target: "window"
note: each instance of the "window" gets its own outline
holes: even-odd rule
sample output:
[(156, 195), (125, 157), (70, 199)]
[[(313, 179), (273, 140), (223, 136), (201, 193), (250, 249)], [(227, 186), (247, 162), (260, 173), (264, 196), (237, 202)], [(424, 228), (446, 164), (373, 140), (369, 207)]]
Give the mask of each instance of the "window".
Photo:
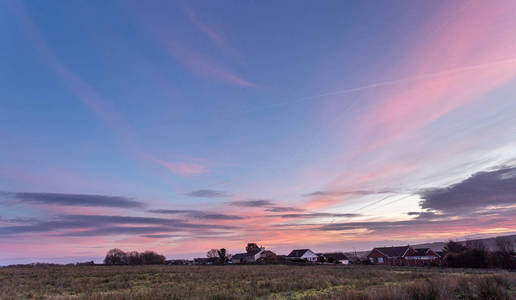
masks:
[(369, 259), (371, 263), (374, 263), (374, 259), (375, 258), (371, 257)]
[(383, 263), (383, 258), (382, 257), (378, 257), (378, 261), (379, 263)]

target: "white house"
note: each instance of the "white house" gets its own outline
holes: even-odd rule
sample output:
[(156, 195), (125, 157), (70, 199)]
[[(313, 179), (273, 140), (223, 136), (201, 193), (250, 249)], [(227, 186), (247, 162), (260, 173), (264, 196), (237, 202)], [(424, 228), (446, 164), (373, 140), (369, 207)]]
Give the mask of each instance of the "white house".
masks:
[(319, 256), (309, 249), (295, 249), (297, 250), (292, 250), (290, 254), (287, 257), (287, 259), (292, 260), (303, 260), (311, 262), (316, 262)]

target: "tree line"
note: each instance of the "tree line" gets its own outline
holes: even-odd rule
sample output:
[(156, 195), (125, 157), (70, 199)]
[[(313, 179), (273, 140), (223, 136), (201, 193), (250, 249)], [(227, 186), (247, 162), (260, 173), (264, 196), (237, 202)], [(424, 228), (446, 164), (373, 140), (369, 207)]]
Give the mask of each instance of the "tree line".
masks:
[(119, 249), (115, 248), (108, 251), (104, 260), (104, 264), (109, 265), (140, 265), (161, 264), (165, 264), (165, 256), (164, 256), (153, 251), (138, 252), (136, 251), (125, 252)]
[(447, 244), (444, 249), (445, 254), (445, 262), (446, 266), (453, 267), (478, 268), (500, 268), (512, 270), (516, 269), (516, 255), (513, 243), (510, 239), (501, 237), (494, 240), (496, 241), (497, 251), (489, 251), (488, 249), (482, 241), (470, 241), (463, 244), (458, 242), (450, 241)]

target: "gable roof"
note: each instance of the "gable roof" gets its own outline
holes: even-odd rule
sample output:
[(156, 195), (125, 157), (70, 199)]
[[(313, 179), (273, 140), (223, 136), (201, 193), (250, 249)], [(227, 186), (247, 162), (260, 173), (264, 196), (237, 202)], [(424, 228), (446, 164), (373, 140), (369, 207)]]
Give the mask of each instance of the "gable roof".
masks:
[(402, 246), (400, 247), (386, 247), (374, 248), (373, 251), (376, 250), (385, 255), (389, 257), (403, 257), (405, 254), (410, 248), (410, 246)]
[(327, 259), (331, 258), (335, 260), (348, 260), (347, 256), (344, 253), (340, 252), (335, 252), (331, 253), (322, 253), (323, 256)]
[(430, 249), (431, 248), (417, 248), (419, 249), (415, 249), (415, 253), (411, 256), (427, 256)]
[(294, 249), (296, 250), (292, 250), (290, 254), (286, 257), (301, 257), (308, 251), (312, 252), (313, 253), (310, 249)]

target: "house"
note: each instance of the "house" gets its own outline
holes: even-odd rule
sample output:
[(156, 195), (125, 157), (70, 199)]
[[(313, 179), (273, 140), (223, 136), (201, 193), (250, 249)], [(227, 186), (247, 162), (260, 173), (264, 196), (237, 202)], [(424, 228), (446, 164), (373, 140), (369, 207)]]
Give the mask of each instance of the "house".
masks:
[(269, 262), (276, 261), (277, 259), (277, 254), (269, 250), (265, 250), (260, 254), (260, 258), (256, 261), (263, 262)]
[(246, 253), (238, 253), (232, 256), (231, 261), (233, 264), (244, 263), (252, 263), (256, 262), (261, 258), (263, 253), (266, 252), (264, 249), (255, 249), (251, 251)]
[(423, 265), (431, 263), (442, 263), (442, 257), (429, 248), (422, 248), (414, 249), (409, 246), (403, 246), (401, 247), (387, 247), (375, 248), (368, 254), (367, 258), (371, 263), (376, 264), (399, 265), (408, 265), (412, 266), (417, 265)]
[(424, 265), (430, 263), (435, 263), (440, 264), (444, 262), (443, 257), (436, 252), (429, 248), (418, 248), (413, 250), (416, 252), (411, 255), (412, 256), (407, 256), (406, 259), (409, 260), (409, 265)]
[(310, 262), (316, 262), (319, 256), (309, 249), (295, 249), (297, 250), (292, 250), (290, 254), (287, 257), (288, 260), (302, 260)]
[(385, 247), (375, 248), (366, 256), (370, 263), (377, 264), (400, 265), (405, 265), (405, 256), (410, 256), (416, 252), (409, 246), (403, 246), (399, 247)]
[(429, 248), (417, 248), (419, 249), (415, 249), (415, 253), (412, 255), (407, 257), (407, 259), (416, 260), (432, 260), (439, 257), (439, 255), (435, 252), (433, 251)]
[(194, 258), (194, 260), (193, 264), (200, 265), (209, 265), (217, 263), (218, 259), (219, 258)]
[(188, 260), (184, 259), (174, 259), (170, 260), (167, 260), (166, 259), (165, 264), (170, 265), (188, 265), (192, 264), (192, 262)]
[(347, 256), (344, 253), (340, 252), (335, 252), (331, 253), (323, 253), (317, 254), (323, 258), (323, 261), (329, 262), (330, 263), (334, 263), (349, 264), (349, 260)]

